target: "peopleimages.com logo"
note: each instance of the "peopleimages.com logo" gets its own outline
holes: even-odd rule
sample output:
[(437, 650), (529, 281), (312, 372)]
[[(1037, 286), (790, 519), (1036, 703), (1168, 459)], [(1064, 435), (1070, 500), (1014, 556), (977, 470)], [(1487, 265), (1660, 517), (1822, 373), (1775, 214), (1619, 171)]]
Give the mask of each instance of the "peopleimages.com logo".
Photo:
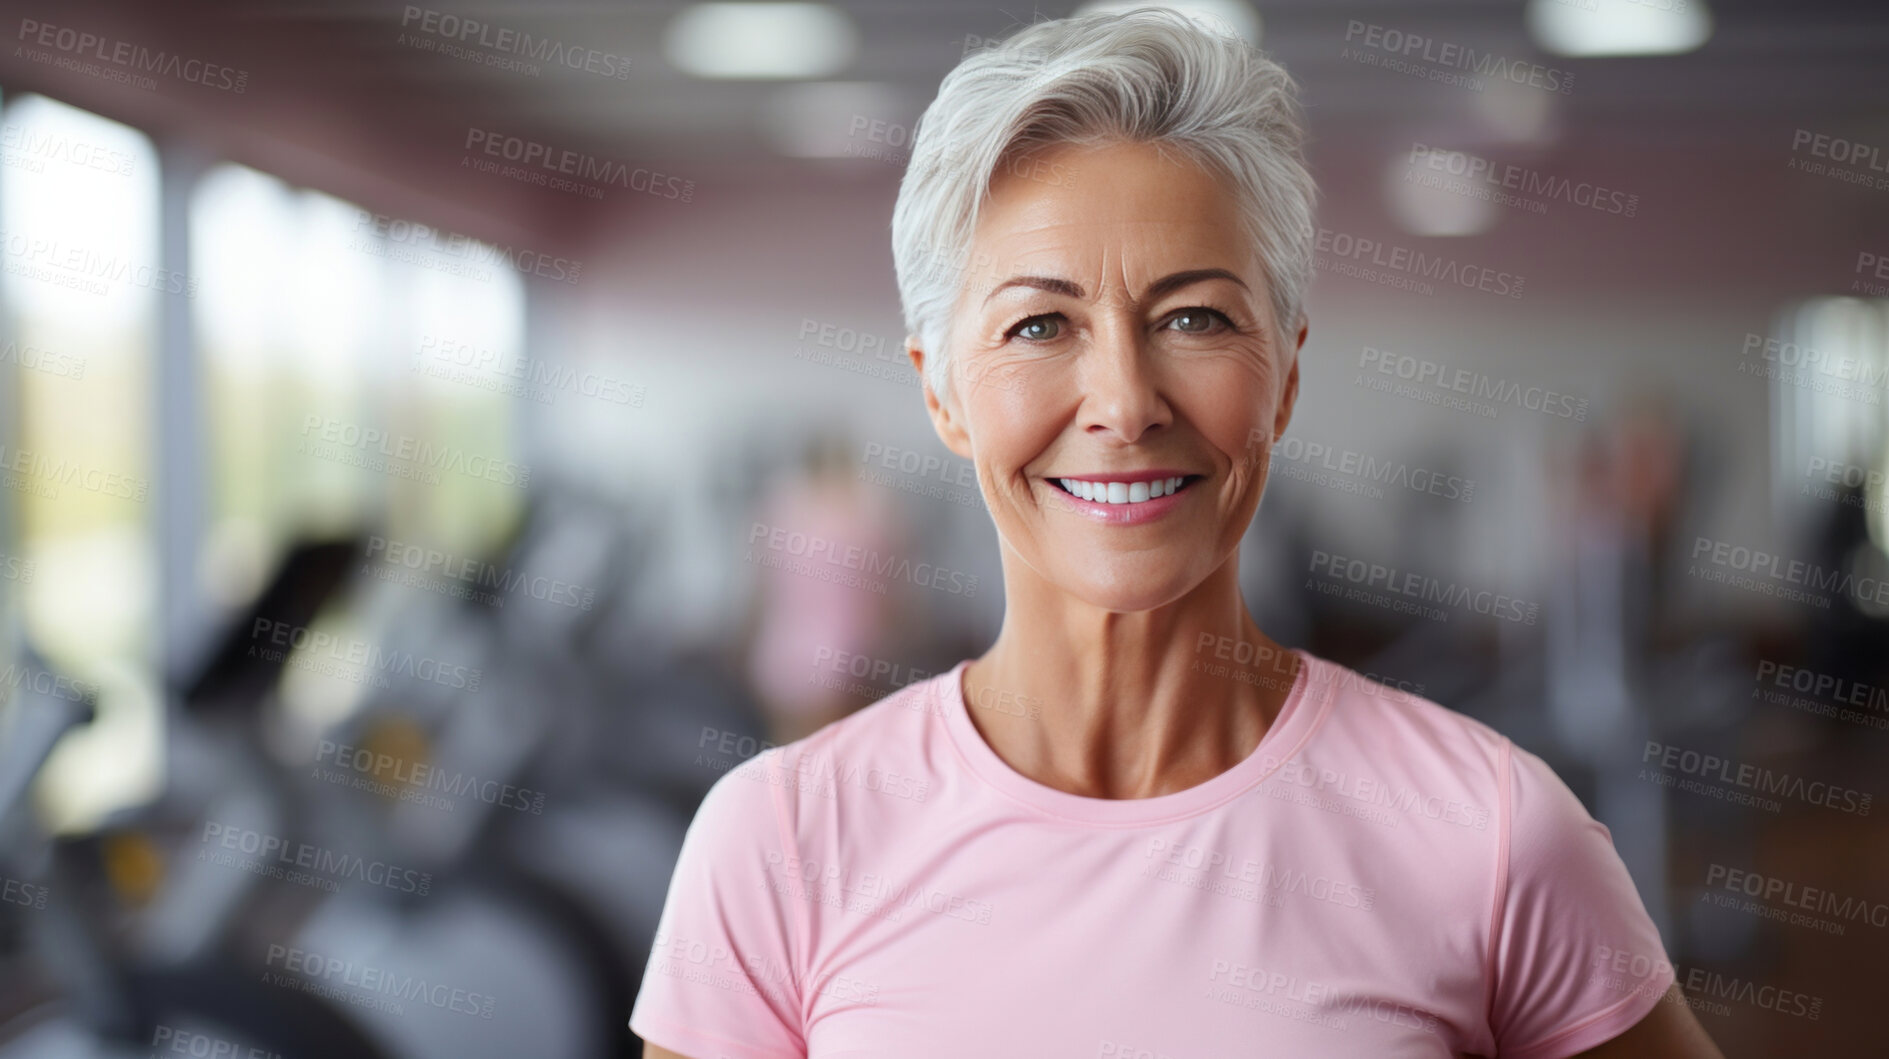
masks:
[(1802, 128), (1793, 131), (1789, 168), (1812, 175), (1822, 176), (1871, 189), (1889, 189), (1889, 154), (1875, 145)]
[(976, 596), (979, 577), (927, 562), (914, 563), (908, 558), (762, 522), (753, 522), (748, 537), (748, 561), (809, 576), (885, 594), (885, 579), (909, 582), (917, 586), (968, 598)]
[[(1480, 616), (1493, 617), (1529, 625), (1536, 625), (1540, 605), (1499, 592), (1474, 589), (1425, 574), (1314, 549), (1308, 572), (1340, 583), (1417, 602), (1410, 605), (1426, 610), (1421, 604), (1435, 603), (1463, 609)], [(1373, 601), (1361, 595), (1360, 601)]]
[(342, 1002), (384, 1010), (397, 1015), (405, 1013), (400, 1002), (417, 1003), (432, 1008), (491, 1020), (496, 998), (418, 976), (290, 946), (270, 944), (262, 980), (267, 984), (296, 988)]
[[(1461, 477), (1341, 447), (1285, 436), (1269, 448), (1269, 473), (1372, 499), (1383, 499), (1385, 485), (1467, 503), (1473, 498), (1474, 482)], [(1255, 429), (1249, 437), (1249, 445), (1264, 445), (1270, 440), (1270, 432), (1264, 427)]]
[(1605, 945), (1598, 946), (1591, 960), (1589, 979), (1614, 991), (1640, 995), (1654, 995), (1648, 985), (1670, 974), (1684, 995), (1683, 1001), (1687, 1006), (1730, 1017), (1733, 1008), (1721, 1001), (1733, 1001), (1754, 1008), (1814, 1020), (1820, 1018), (1824, 998), (1695, 966), (1673, 965), (1663, 952), (1645, 953)]
[[(246, 89), (249, 77), (247, 71), (90, 32), (29, 19), (22, 19), (16, 39), (84, 60), (95, 59), (116, 68), (119, 73), (129, 76), (154, 74), (208, 88), (242, 94)], [(156, 86), (148, 77), (137, 77), (137, 86), (148, 89)], [(95, 73), (101, 72), (85, 63), (78, 72)], [(38, 54), (24, 56), (42, 62)]]
[[(1696, 538), (1691, 553), (1690, 575), (1787, 599), (1803, 600), (1822, 607), (1829, 607), (1829, 598), (1815, 593), (1835, 593), (1858, 601), (1889, 605), (1889, 579), (1867, 576), (1857, 577), (1847, 570), (1827, 567), (1732, 543), (1700, 536)], [(1701, 561), (1717, 570), (1701, 567)]]
[(272, 662), (282, 662), (308, 671), (381, 688), (390, 687), (387, 675), (397, 675), (457, 690), (478, 691), (482, 680), (482, 670), (402, 650), (385, 648), (376, 642), (258, 616), (251, 627), (249, 656)]
[[(1840, 895), (1824, 888), (1801, 884), (1795, 881), (1731, 867), (1714, 862), (1708, 866), (1706, 881), (1707, 888), (1716, 887), (1730, 893), (1740, 893), (1768, 904), (1787, 906), (1784, 915), (1769, 915), (1768, 918), (1805, 922), (1794, 917), (1796, 913), (1811, 913), (1810, 920), (1822, 915), (1851, 922), (1862, 921), (1879, 928), (1889, 927), (1889, 904)], [(1804, 923), (1832, 933), (1843, 934), (1845, 924), (1825, 921)]]
[(1435, 294), (1434, 284), (1461, 287), (1517, 300), (1523, 296), (1525, 276), (1344, 232), (1318, 228), (1310, 233), (1316, 253), (1314, 268), (1426, 295)]
[[(631, 59), (615, 54), (534, 35), (529, 32), (496, 25), (445, 11), (406, 4), (401, 21), (402, 30), (430, 35), (442, 43), (484, 49), (489, 66), (505, 67), (499, 57), (523, 59), (620, 80), (629, 78)], [(524, 71), (536, 74), (536, 69), (526, 66)]]
[(1582, 422), (1586, 420), (1589, 402), (1587, 398), (1538, 385), (1520, 383), (1466, 368), (1454, 367), (1430, 359), (1366, 345), (1362, 346), (1358, 366), (1361, 378), (1369, 379), (1368, 371), (1409, 383), (1418, 388), (1463, 395), (1462, 403), (1433, 402), (1495, 418), (1501, 405)]
[[(691, 202), (695, 188), (694, 181), (617, 161), (490, 130), (468, 126), (463, 149), (516, 165), (493, 171), (489, 163), (477, 167), (526, 182), (578, 193), (594, 199), (602, 197), (602, 184), (687, 203)], [(474, 156), (468, 153), (466, 162), (469, 166)]]
[(99, 687), (95, 684), (10, 662), (4, 670), (0, 670), (0, 705), (7, 703), (24, 688), (28, 691), (42, 696), (55, 697), (69, 702), (80, 703), (99, 697)]
[[(1825, 782), (1807, 780), (1803, 777), (1651, 740), (1646, 742), (1641, 762), (1662, 769), (1662, 785), (1673, 786), (1729, 801), (1753, 804), (1772, 812), (1778, 811), (1778, 802), (1771, 795), (1867, 817), (1873, 801), (1872, 794)], [(1702, 785), (1715, 783), (1725, 785), (1716, 789)]]
[(62, 131), (46, 132), (15, 122), (0, 124), (0, 164), (18, 167), (34, 173), (44, 173), (47, 161), (58, 161), (77, 168), (118, 176), (130, 176), (135, 166), (135, 159), (131, 154), (74, 137)]
[[(1514, 163), (1498, 163), (1463, 151), (1443, 149), (1413, 142), (1406, 169), (1405, 181), (1507, 206), (1513, 206), (1535, 213), (1545, 213), (1550, 201), (1632, 218), (1638, 211), (1639, 195), (1540, 171)], [(1429, 170), (1429, 174), (1418, 174), (1419, 167)]]
[(447, 471), (504, 485), (522, 487), (528, 484), (531, 471), (529, 465), (498, 459), (411, 435), (395, 433), (331, 417), (311, 413), (304, 416), (300, 449), (305, 454), (439, 485), (440, 472)]
[(257, 874), (299, 882), (322, 884), (318, 887), (333, 892), (335, 880), (351, 880), (418, 896), (428, 896), (432, 880), (431, 873), (353, 854), (211, 820), (204, 825), (198, 860), (218, 859), (219, 851), (231, 851), (240, 857), (223, 856), (218, 862)]
[(282, 1054), (257, 1045), (244, 1045), (232, 1040), (158, 1023), (154, 1029), (149, 1046), (151, 1059), (166, 1055), (190, 1056), (194, 1059), (285, 1059)]
[(50, 890), (44, 887), (0, 875), (0, 905), (10, 905), (38, 910), (44, 910)]
[(594, 606), (595, 590), (558, 579), (500, 566), (477, 558), (459, 555), (422, 545), (374, 535), (369, 537), (363, 572), (390, 581), (494, 606), (503, 606), (507, 596), (518, 596), (587, 611)]
[[(470, 796), (486, 804), (508, 808), (533, 815), (542, 815), (545, 793), (431, 763), (404, 759), (388, 753), (321, 739), (318, 749), (314, 777), (328, 782), (344, 784), (405, 801), (423, 802), (451, 810), (453, 804), (430, 796), (434, 792), (453, 798)], [(351, 777), (339, 773), (334, 768), (356, 773)]]
[[(1347, 45), (1345, 57), (1435, 81), (1454, 84), (1481, 92), (1483, 84), (1474, 78), (1486, 78), (1563, 94), (1572, 93), (1574, 73), (1531, 61), (1515, 59), (1470, 46), (1354, 19), (1348, 20), (1344, 39)], [(1371, 49), (1353, 54), (1352, 48)]]

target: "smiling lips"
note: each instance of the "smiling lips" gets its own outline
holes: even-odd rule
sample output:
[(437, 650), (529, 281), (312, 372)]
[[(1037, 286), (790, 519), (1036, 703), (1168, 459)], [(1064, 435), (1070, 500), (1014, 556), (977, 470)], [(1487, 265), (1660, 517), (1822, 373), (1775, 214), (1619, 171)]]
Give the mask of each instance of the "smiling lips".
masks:
[(1141, 504), (1180, 492), (1202, 476), (1158, 471), (1116, 474), (1085, 478), (1051, 478), (1052, 482), (1071, 495), (1096, 504), (1117, 505)]

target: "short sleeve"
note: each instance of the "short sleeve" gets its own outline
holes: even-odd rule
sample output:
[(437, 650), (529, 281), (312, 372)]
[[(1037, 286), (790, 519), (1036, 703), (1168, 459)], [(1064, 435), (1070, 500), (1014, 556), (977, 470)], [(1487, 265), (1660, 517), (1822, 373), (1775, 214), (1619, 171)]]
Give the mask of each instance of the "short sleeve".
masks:
[(1627, 1031), (1653, 1009), (1676, 977), (1657, 931), (1605, 826), (1594, 819), (1541, 758), (1505, 742), (1507, 787), (1503, 840), (1507, 855), (1494, 918), (1494, 979), (1489, 1020), (1501, 1059), (1558, 1059), (1592, 1048)]
[(779, 750), (772, 747), (722, 776), (709, 790), (688, 827), (666, 897), (642, 985), (631, 1014), (630, 1027), (641, 1039), (693, 1059), (805, 1059), (806, 1049), (801, 1027), (801, 1004), (790, 933), (804, 926), (768, 864), (783, 857)]

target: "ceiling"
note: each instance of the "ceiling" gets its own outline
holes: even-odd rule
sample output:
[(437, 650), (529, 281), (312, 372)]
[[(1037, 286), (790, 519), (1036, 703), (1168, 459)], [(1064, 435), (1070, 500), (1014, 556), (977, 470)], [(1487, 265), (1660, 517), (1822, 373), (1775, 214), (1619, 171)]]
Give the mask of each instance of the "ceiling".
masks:
[[(792, 83), (697, 80), (671, 67), (661, 49), (662, 32), (684, 3), (342, 0), (328, 3), (112, 0), (5, 0), (9, 28), (34, 19), (239, 68), (250, 75), (241, 94), (168, 79), (145, 91), (22, 58), (17, 48), (0, 50), (0, 89), (40, 91), (350, 197), (410, 211), (442, 212), (463, 230), (512, 224), (544, 233), (583, 225), (582, 200), (469, 172), (467, 140), (477, 136), (512, 137), (706, 183), (888, 178), (886, 160), (788, 158), (778, 145), (795, 98)], [(1889, 145), (1889, 5), (1878, 2), (1761, 3), (1754, 0), (1713, 0), (1714, 34), (1699, 51), (1677, 57), (1589, 60), (1544, 57), (1525, 31), (1520, 2), (1319, 3), (1312, 0), (1262, 0), (1263, 44), (1303, 85), (1317, 143), (1332, 146), (1410, 143), (1413, 138), (1472, 139), (1488, 126), (1478, 112), (1502, 101), (1363, 65), (1347, 52), (1346, 31), (1353, 20), (1425, 35), (1574, 72), (1575, 91), (1522, 102), (1551, 136), (1612, 147), (1648, 140), (1765, 141), (1802, 127)], [(810, 118), (841, 139), (862, 137), (838, 126), (851, 112), (908, 128), (971, 38), (996, 38), (1032, 19), (1067, 14), (1068, 2), (1027, 9), (1015, 4), (905, 0), (837, 0), (860, 31), (856, 58), (833, 79), (855, 85), (833, 116)], [(629, 60), (625, 78), (545, 64), (533, 75), (421, 49), (402, 24), (429, 15), (465, 18)]]

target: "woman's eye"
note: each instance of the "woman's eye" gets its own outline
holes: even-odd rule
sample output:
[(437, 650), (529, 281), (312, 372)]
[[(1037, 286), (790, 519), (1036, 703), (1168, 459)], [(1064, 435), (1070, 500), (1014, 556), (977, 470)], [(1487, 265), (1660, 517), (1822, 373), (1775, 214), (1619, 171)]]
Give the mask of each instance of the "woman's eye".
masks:
[(1205, 334), (1210, 332), (1225, 319), (1221, 314), (1213, 310), (1202, 308), (1181, 310), (1169, 319), (1169, 325), (1178, 331), (1191, 334)]
[(1047, 341), (1060, 335), (1060, 322), (1053, 316), (1046, 315), (1028, 318), (1011, 329), (1010, 336), (1021, 337), (1031, 341)]

